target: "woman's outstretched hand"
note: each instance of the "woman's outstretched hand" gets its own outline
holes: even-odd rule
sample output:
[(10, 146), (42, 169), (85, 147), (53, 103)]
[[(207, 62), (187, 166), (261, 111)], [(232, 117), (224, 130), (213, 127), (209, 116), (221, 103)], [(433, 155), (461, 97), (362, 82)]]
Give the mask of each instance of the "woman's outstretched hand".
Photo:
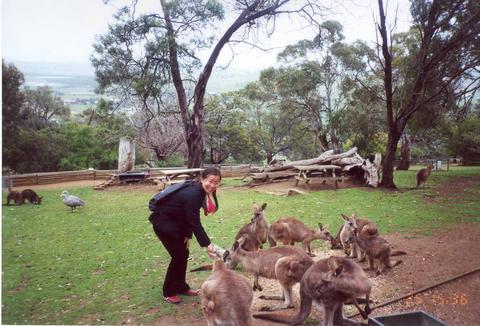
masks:
[(206, 247), (208, 253), (212, 253), (213, 254), (215, 253), (214, 249), (214, 245), (212, 243), (208, 245), (207, 248)]

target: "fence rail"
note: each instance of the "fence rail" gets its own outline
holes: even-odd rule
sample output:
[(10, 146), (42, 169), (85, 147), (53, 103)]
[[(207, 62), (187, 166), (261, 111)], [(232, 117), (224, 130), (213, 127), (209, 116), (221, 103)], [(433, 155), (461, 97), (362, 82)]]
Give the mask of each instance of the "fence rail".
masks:
[[(3, 187), (6, 188), (9, 186), (14, 187), (18, 187), (34, 185), (39, 185), (60, 183), (73, 181), (92, 180), (105, 180), (110, 175), (117, 173), (117, 170), (82, 170), (78, 171), (67, 171), (55, 172), (35, 173), (11, 175), (3, 176)], [(223, 177), (237, 177), (247, 175), (250, 171), (252, 165), (240, 165), (236, 166), (221, 166), (220, 168)], [(171, 169), (178, 169), (179, 167), (173, 168), (161, 168), (139, 169), (134, 172), (148, 172), (153, 177), (161, 175), (160, 170)]]

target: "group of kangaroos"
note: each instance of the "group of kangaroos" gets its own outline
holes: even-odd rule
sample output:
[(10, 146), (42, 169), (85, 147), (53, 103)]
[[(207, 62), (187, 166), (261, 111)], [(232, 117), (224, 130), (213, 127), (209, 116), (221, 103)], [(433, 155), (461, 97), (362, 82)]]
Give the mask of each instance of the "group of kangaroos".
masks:
[[(354, 304), (363, 318), (367, 319), (371, 309), (369, 305), (372, 284), (364, 270), (373, 270), (377, 275), (401, 263), (401, 260), (393, 261), (390, 257), (406, 254), (404, 251), (392, 250), (388, 242), (380, 236), (376, 225), (367, 219), (359, 218), (353, 213), (351, 217), (341, 214), (345, 222), (334, 237), (321, 223), (316, 230), (309, 229), (302, 221), (292, 217), (284, 217), (269, 225), (265, 218), (264, 213), (267, 203), (259, 207), (254, 204), (253, 211), (254, 215), (251, 221), (240, 229), (230, 250), (226, 250), (221, 259), (216, 258), (212, 266), (213, 272), (201, 286), (201, 308), (209, 326), (218, 325), (252, 325), (253, 317), (297, 326), (308, 318), (313, 303), (323, 308), (323, 326), (344, 325), (363, 325), (359, 322), (343, 317), (343, 304)], [(250, 314), (254, 290), (263, 291), (259, 281), (259, 277), (277, 280), (281, 288), (281, 296), (260, 296), (261, 299), (283, 301), (279, 304), (260, 308), (261, 313)], [(332, 249), (343, 249), (346, 257), (333, 256), (314, 262), (310, 245), (312, 241), (319, 239), (329, 242)], [(292, 288), (296, 283), (300, 283), (300, 308), (297, 314), (289, 316), (270, 312), (294, 307)], [(245, 277), (234, 270), (239, 263), (247, 273), (254, 277), (253, 288)], [(364, 268), (358, 263), (368, 259), (368, 268)], [(294, 246), (296, 242), (301, 242), (302, 247)], [(270, 248), (262, 248), (268, 241)], [(284, 244), (277, 246), (277, 242)], [(360, 304), (365, 304), (363, 309)]]
[[(313, 303), (323, 309), (323, 326), (344, 325), (364, 325), (361, 323), (344, 317), (343, 310), (344, 304), (354, 304), (363, 318), (367, 319), (372, 310), (369, 304), (372, 284), (364, 270), (372, 270), (378, 275), (402, 262), (402, 260), (392, 260), (391, 256), (406, 255), (404, 251), (392, 250), (388, 242), (380, 236), (376, 225), (371, 220), (341, 214), (344, 222), (334, 238), (320, 222), (316, 230), (309, 229), (302, 221), (292, 217), (284, 217), (269, 225), (265, 219), (264, 213), (267, 203), (259, 207), (254, 205), (252, 221), (241, 228), (237, 234), (232, 248), (224, 253), (222, 259), (216, 259), (212, 266), (213, 272), (201, 286), (201, 308), (209, 326), (218, 325), (252, 325), (252, 317), (293, 325), (298, 325), (304, 322), (310, 314)], [(260, 309), (261, 313), (250, 314), (254, 290), (263, 290), (259, 283), (259, 277), (277, 280), (281, 287), (281, 296), (260, 296), (261, 299), (284, 301), (276, 306), (265, 306)], [(330, 242), (331, 249), (343, 249), (345, 257), (333, 256), (314, 262), (310, 244), (317, 239)], [(294, 307), (292, 288), (296, 283), (300, 283), (300, 309), (296, 314), (289, 316), (272, 313), (264, 313)], [(425, 168), (420, 170), (416, 175), (417, 188), (424, 186), (434, 166), (430, 164)], [(233, 270), (240, 263), (243, 269), (254, 277), (253, 288), (245, 277)], [(368, 268), (363, 268), (359, 263), (368, 260)], [(268, 249), (262, 249), (267, 240), (270, 246)], [(294, 246), (296, 242), (301, 242), (302, 248)], [(281, 242), (284, 246), (277, 246), (277, 242)], [(360, 304), (365, 304), (363, 310)]]

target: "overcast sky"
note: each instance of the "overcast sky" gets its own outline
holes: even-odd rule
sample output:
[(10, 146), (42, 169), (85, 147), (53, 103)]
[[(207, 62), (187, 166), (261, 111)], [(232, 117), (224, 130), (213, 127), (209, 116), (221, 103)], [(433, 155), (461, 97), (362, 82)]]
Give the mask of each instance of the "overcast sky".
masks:
[[(2, 0), (2, 57), (10, 61), (30, 61), (72, 63), (89, 63), (95, 36), (106, 32), (108, 23), (113, 22), (112, 15), (126, 0), (114, 0), (108, 5), (104, 5), (101, 0)], [(329, 0), (324, 4), (332, 6), (334, 13), (327, 18), (339, 20), (344, 25), (344, 31), (347, 41), (362, 39), (368, 41), (375, 41), (375, 29), (373, 23), (373, 16), (377, 11), (377, 0), (341, 0), (335, 1)], [(275, 53), (279, 52), (283, 47), (298, 40), (311, 36), (308, 30), (304, 29), (298, 21), (292, 21), (286, 18), (279, 26), (272, 40), (267, 41), (261, 46), (276, 49), (266, 53), (251, 47), (237, 48), (232, 67), (238, 68), (262, 68), (270, 66), (275, 59)], [(392, 0), (384, 2), (389, 4), (392, 18), (394, 10), (398, 7), (399, 18), (397, 31), (405, 31), (409, 25), (408, 0)], [(155, 10), (159, 8), (159, 0), (140, 0), (142, 11)], [(226, 48), (220, 59), (220, 64), (228, 62), (232, 55)]]

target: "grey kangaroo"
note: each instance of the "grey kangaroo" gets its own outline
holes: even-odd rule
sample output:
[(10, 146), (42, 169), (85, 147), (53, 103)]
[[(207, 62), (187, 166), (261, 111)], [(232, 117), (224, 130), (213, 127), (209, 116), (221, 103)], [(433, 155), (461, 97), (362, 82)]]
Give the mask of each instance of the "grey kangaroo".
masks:
[(302, 242), (302, 247), (310, 256), (315, 257), (312, 253), (310, 244), (314, 240), (319, 239), (332, 242), (333, 238), (325, 227), (320, 222), (318, 225), (318, 229), (314, 230), (309, 228), (301, 221), (292, 217), (283, 217), (270, 225), (270, 234), (276, 241), (280, 241), (285, 245), (293, 245), (297, 242)]
[(374, 271), (375, 267), (375, 262), (377, 263), (376, 272), (378, 276), (381, 273), (387, 268), (391, 268), (401, 263), (402, 260), (392, 262), (390, 259), (391, 256), (396, 255), (405, 255), (406, 252), (398, 250), (392, 251), (387, 241), (379, 236), (369, 236), (361, 235), (357, 232), (354, 232), (348, 242), (351, 243), (355, 242), (366, 254), (368, 258), (369, 264), (369, 269)]
[(226, 251), (224, 255), (224, 261), (226, 261), (226, 266), (230, 268), (231, 265), (235, 265), (240, 262), (242, 266), (246, 271), (254, 276), (254, 281), (253, 290), (263, 290), (258, 281), (259, 277), (263, 277), (278, 280), (282, 288), (282, 294), (280, 297), (272, 296), (260, 296), (260, 298), (268, 300), (283, 300), (285, 304), (274, 307), (264, 307), (260, 310), (279, 310), (293, 307), (293, 299), (292, 286), (300, 281), (304, 273), (313, 263), (312, 259), (303, 249), (292, 246), (280, 246), (252, 252), (246, 251), (242, 248), (246, 237), (241, 237), (236, 244), (233, 252)]
[(39, 196), (36, 192), (31, 189), (26, 189), (21, 192), (22, 199), (23, 201), (27, 200), (29, 203), (37, 205), (40, 205), (42, 201), (43, 197), (44, 196)]
[(244, 246), (246, 250), (250, 251), (254, 251), (262, 248), (264, 243), (268, 240), (270, 241), (268, 236), (269, 230), (269, 226), (265, 218), (264, 211), (267, 205), (265, 202), (260, 208), (255, 203), (253, 206), (253, 216), (250, 223), (243, 226), (238, 232), (235, 238), (235, 242), (242, 236), (246, 234), (247, 236)]
[(238, 273), (231, 270), (226, 269), (222, 260), (216, 259), (213, 264), (213, 272), (202, 285), (200, 291), (202, 311), (207, 321), (208, 326), (220, 325), (243, 326), (250, 326), (252, 323), (251, 308), (253, 297), (253, 292), (247, 279)]
[(13, 200), (15, 204), (15, 205), (19, 205), (23, 204), (23, 202), (22, 198), (21, 193), (17, 191), (12, 190), (8, 193), (7, 198), (7, 204), (5, 205), (10, 205), (10, 201)]
[[(299, 312), (294, 316), (282, 316), (275, 314), (254, 314), (253, 317), (256, 318), (285, 323), (289, 325), (299, 325), (307, 319), (311, 312), (312, 302), (322, 307), (324, 313), (323, 326), (344, 325), (362, 325), (362, 324), (343, 317), (343, 308), (344, 304), (350, 301), (354, 303), (362, 315), (362, 317), (366, 319), (371, 311), (369, 304), (369, 297), (371, 292), (372, 284), (363, 270), (358, 264), (353, 261), (343, 257), (339, 257), (331, 256), (330, 258), (322, 259), (318, 261), (305, 272), (300, 284), (300, 294), (301, 304)], [(363, 311), (358, 304), (358, 298), (366, 298), (366, 306)]]
[(426, 183), (427, 180), (431, 173), (433, 168), (433, 164), (428, 164), (427, 167), (420, 170), (419, 171), (416, 176), (417, 181), (417, 185), (416, 188), (418, 188), (421, 186), (425, 187)]
[(351, 258), (358, 258), (359, 261), (363, 261), (364, 259), (362, 251), (360, 247), (354, 242), (347, 242), (353, 235), (356, 231), (359, 235), (372, 236), (378, 235), (378, 229), (374, 223), (367, 219), (359, 219), (354, 212), (351, 217), (341, 214), (341, 215), (345, 222), (341, 231), (340, 232), (340, 240), (342, 245), (344, 249), (345, 254)]
[[(267, 220), (266, 222), (264, 211), (267, 205), (265, 202), (260, 208), (255, 203), (253, 206), (253, 216), (250, 223), (243, 226), (238, 232), (235, 238), (232, 250), (236, 243), (242, 236), (245, 240), (243, 249), (247, 251), (255, 251), (260, 249), (267, 240), (269, 241), (270, 247), (275, 246), (275, 241), (270, 237), (269, 232), (269, 226)], [(228, 268), (235, 268), (236, 266), (232, 265)]]

